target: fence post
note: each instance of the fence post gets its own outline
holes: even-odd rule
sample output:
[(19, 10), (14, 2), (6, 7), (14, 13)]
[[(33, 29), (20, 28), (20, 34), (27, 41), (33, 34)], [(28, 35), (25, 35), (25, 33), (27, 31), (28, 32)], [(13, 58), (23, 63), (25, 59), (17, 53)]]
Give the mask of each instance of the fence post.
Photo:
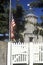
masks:
[(33, 43), (31, 41), (30, 46), (30, 65), (33, 65)]

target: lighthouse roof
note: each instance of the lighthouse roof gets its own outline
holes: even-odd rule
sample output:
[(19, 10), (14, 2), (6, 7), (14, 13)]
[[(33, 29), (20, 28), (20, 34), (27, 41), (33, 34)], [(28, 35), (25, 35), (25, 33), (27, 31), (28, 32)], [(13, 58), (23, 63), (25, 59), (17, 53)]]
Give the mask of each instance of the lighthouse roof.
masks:
[(31, 13), (29, 14), (27, 14), (26, 17), (31, 17), (29, 16), (34, 17), (38, 18), (39, 17)]

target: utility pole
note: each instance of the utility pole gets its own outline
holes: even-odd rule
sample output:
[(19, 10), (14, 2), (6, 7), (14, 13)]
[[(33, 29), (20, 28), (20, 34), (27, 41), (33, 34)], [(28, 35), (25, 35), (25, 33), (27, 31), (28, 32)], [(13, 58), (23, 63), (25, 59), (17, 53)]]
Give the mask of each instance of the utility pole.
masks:
[(10, 29), (11, 17), (11, 0), (10, 1), (9, 12), (9, 42), (11, 40), (10, 37), (11, 36)]

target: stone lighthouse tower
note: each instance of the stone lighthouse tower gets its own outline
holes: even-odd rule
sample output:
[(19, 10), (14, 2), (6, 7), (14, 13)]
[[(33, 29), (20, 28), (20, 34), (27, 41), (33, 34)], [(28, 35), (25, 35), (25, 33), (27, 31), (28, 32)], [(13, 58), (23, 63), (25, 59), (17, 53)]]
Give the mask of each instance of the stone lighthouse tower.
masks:
[(37, 18), (37, 16), (33, 14), (32, 9), (33, 8), (29, 8), (29, 15), (28, 13), (25, 17), (25, 19), (27, 22), (25, 26), (24, 37), (24, 42), (30, 42), (34, 41), (35, 37), (35, 34), (34, 36), (33, 32), (35, 29), (35, 25), (33, 25), (37, 23), (38, 16)]

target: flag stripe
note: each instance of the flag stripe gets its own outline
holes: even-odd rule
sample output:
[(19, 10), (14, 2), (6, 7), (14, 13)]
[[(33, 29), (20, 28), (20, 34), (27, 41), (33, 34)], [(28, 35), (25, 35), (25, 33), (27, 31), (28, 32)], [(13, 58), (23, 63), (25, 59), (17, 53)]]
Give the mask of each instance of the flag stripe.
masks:
[(14, 28), (16, 25), (14, 20), (13, 18), (10, 25), (11, 31), (11, 39), (14, 39), (15, 37), (14, 32)]

